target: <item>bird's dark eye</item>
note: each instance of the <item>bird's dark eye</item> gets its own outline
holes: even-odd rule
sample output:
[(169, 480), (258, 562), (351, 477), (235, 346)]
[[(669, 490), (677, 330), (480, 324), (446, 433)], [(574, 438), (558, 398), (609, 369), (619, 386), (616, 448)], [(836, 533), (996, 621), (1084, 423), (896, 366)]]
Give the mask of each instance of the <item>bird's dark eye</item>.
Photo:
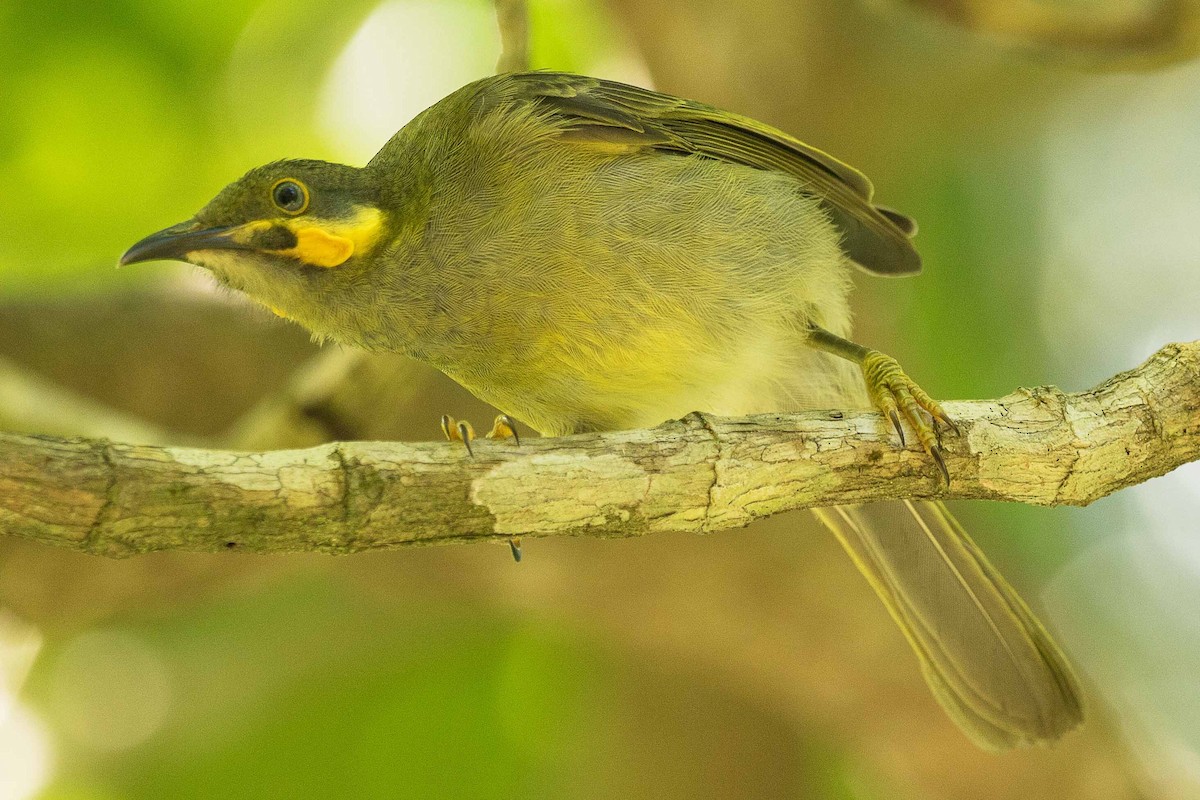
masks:
[(276, 183), (272, 190), (272, 199), (277, 207), (290, 214), (298, 214), (303, 212), (309, 204), (309, 195), (307, 189), (300, 182), (290, 179), (285, 179)]

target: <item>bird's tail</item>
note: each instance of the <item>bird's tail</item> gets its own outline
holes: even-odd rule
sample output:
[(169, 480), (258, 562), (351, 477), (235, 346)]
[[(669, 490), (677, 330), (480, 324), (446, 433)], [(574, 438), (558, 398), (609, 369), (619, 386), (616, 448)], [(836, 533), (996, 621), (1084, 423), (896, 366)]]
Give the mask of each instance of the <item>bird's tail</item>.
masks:
[(904, 502), (908, 512), (883, 525), (873, 518), (887, 512), (877, 507), (835, 507), (816, 510), (817, 516), (834, 532), (874, 588), (916, 652), (928, 684), (951, 717), (981, 747), (994, 750), (1055, 740), (1082, 722), (1083, 708), (1077, 681), (1066, 658), (1025, 603), (973, 543), (958, 522), (940, 502)]

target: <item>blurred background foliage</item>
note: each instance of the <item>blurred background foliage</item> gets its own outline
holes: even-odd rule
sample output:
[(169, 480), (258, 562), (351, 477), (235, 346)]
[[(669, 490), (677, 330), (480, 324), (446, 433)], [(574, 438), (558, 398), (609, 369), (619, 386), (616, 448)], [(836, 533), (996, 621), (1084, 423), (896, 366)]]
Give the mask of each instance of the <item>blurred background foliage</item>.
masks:
[[(982, 545), (1058, 630), (1089, 685), (1090, 723), (1053, 749), (993, 756), (976, 751), (938, 710), (897, 630), (832, 539), (799, 514), (713, 537), (663, 536), (631, 541), (536, 540), (518, 568), (500, 547), (456, 547), (344, 558), (166, 554), (113, 563), (0, 539), (0, 799), (438, 797), (1188, 798), (1200, 796), (1200, 621), (1199, 471), (1194, 466), (1077, 512), (977, 504), (957, 508)], [(859, 279), (859, 338), (894, 353), (938, 397), (986, 397), (1045, 382), (1079, 390), (1200, 329), (1200, 161), (1200, 66), (1188, 62), (1197, 13), (1190, 0), (988, 3), (984, 0), (531, 0), (532, 65), (592, 73), (689, 96), (770, 121), (865, 170), (884, 201), (919, 218), (926, 274), (906, 281)], [(317, 353), (303, 332), (220, 293), (186, 267), (112, 268), (121, 250), (143, 234), (184, 218), (245, 169), (279, 157), (310, 156), (360, 163), (421, 108), (494, 67), (501, 48), (487, 0), (49, 0), (0, 3), (0, 360), (194, 442), (219, 437)], [(368, 397), (379, 423), (362, 435), (433, 439), (441, 412), (487, 420), (488, 410), (442, 377), (408, 365), (406, 397)], [(1102, 22), (1096, 39), (1029, 37), (1002, 9)]]

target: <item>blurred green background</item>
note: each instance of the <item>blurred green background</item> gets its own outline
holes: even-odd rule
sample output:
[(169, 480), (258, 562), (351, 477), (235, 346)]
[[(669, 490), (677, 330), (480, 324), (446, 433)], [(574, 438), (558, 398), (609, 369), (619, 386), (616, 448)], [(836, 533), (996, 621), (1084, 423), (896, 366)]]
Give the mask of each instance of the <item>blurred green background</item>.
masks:
[[(504, 548), (480, 545), (339, 558), (164, 554), (115, 563), (0, 538), (0, 800), (113, 800), (128, 798), (1192, 798), (1200, 796), (1200, 544), (1200, 472), (1195, 465), (1077, 512), (977, 504), (956, 508), (982, 545), (1060, 634), (1087, 683), (1092, 718), (1055, 748), (996, 756), (975, 750), (934, 703), (901, 636), (833, 539), (800, 514), (709, 537), (672, 535), (624, 541), (534, 540), (517, 567)], [(926, 270), (918, 279), (858, 279), (858, 338), (894, 354), (936, 397), (996, 397), (1024, 384), (1083, 389), (1200, 330), (1200, 66), (1184, 62), (1130, 71), (1094, 52), (1084, 59), (958, 26), (902, 0), (531, 0), (532, 65), (592, 73), (695, 98), (769, 121), (865, 170), (885, 202), (917, 217)], [(49, 381), (100, 408), (129, 414), (175, 441), (229, 442), (248, 413), (318, 354), (302, 331), (220, 292), (186, 266), (113, 268), (119, 253), (142, 235), (187, 217), (223, 185), (258, 163), (298, 155), (362, 163), (406, 120), (459, 85), (493, 71), (501, 47), (488, 0), (94, 0), (6, 1), (0, 10), (0, 379)], [(404, 364), (406, 394), (361, 398), (379, 422), (360, 435), (434, 439), (441, 412), (485, 422), (490, 412), (444, 378)], [(1102, 17), (1156, 3), (1046, 2)], [(0, 422), (20, 430), (23, 417), (0, 402)]]

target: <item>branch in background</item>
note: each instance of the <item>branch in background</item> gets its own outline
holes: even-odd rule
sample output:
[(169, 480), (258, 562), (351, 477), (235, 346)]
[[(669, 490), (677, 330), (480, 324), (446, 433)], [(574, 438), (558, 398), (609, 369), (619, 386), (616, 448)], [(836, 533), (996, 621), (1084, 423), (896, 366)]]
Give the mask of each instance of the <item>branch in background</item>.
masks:
[(1049, 0), (906, 0), (909, 4), (929, 11), (961, 27), (1005, 38), (1025, 45), (1082, 60), (1089, 67), (1106, 70), (1151, 69), (1192, 59), (1200, 52), (1200, 3), (1195, 0), (1159, 0), (1151, 5), (1110, 3), (1107, 8), (1082, 10), (1064, 7)]
[[(437, 418), (442, 412), (465, 413), (460, 397), (443, 398), (446, 380), (431, 388), (432, 368), (392, 354), (373, 354), (331, 346), (317, 351), (302, 330), (205, 295), (195, 296), (169, 292), (133, 292), (126, 294), (0, 306), (0, 430), (107, 439), (142, 444), (181, 444), (249, 450), (304, 447), (340, 439), (407, 439), (437, 430)], [(434, 395), (439, 401), (410, 410), (418, 392)]]
[(164, 550), (318, 551), (340, 553), (521, 535), (629, 536), (667, 530), (704, 532), (743, 526), (757, 518), (797, 508), (912, 497), (1009, 500), (1038, 505), (1085, 504), (1200, 458), (1200, 342), (1166, 346), (1138, 369), (1117, 376), (1088, 393), (1066, 394), (1052, 388), (1021, 390), (1000, 400), (945, 403), (963, 433), (944, 441), (953, 486), (944, 490), (932, 464), (920, 450), (898, 448), (878, 413), (814, 412), (727, 420), (698, 414), (649, 430), (530, 440), (518, 449), (510, 442), (478, 442), (471, 460), (459, 444), (339, 443), (303, 450), (245, 453), (140, 446), (0, 434), (0, 532), (109, 557)]
[[(26, 374), (23, 403), (32, 408), (55, 405), (54, 396), (66, 392), (84, 400), (70, 408), (60, 406), (49, 426), (38, 421), (34, 432), (109, 438), (119, 441), (159, 442), (104, 427), (105, 419), (139, 420), (137, 428), (176, 433), (172, 441), (220, 446), (217, 436), (267, 392), (286, 383), (291, 373), (319, 352), (303, 329), (210, 294), (160, 288), (95, 295), (17, 300), (0, 305), (0, 355)], [(18, 413), (5, 405), (14, 397), (0, 397), (0, 420)], [(29, 430), (30, 425), (0, 427), (4, 430)], [(92, 409), (100, 407), (111, 411), (95, 416)]]
[(502, 52), (496, 67), (498, 73), (522, 71), (529, 69), (528, 47), (529, 43), (529, 26), (527, 5), (525, 0), (495, 0), (496, 16), (501, 38)]
[(86, 398), (23, 369), (0, 355), (0, 429), (16, 432), (31, 432), (63, 436), (110, 437), (141, 444), (179, 443), (187, 440), (150, 423)]
[[(399, 356), (330, 347), (298, 369), (282, 390), (263, 399), (219, 439), (223, 446), (245, 450), (305, 447), (340, 439), (394, 439), (400, 436), (399, 425), (405, 410), (425, 387), (430, 371), (417, 362)], [(432, 416), (428, 426), (431, 431), (436, 427)]]

